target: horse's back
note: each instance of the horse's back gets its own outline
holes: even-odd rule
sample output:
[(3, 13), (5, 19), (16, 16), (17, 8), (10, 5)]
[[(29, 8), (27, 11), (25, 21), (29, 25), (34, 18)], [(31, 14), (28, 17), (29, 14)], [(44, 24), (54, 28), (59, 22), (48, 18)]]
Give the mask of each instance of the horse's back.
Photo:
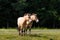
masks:
[(20, 27), (23, 23), (25, 19), (23, 17), (19, 17), (17, 21), (17, 25), (19, 26), (20, 24)]

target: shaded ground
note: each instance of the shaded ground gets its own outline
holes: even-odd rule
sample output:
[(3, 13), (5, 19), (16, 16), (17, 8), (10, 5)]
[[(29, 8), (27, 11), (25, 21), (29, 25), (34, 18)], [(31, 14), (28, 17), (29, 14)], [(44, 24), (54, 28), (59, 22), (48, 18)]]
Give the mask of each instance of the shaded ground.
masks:
[(0, 29), (0, 40), (60, 40), (60, 29), (32, 29), (31, 35), (21, 36), (18, 35), (18, 31), (15, 29)]

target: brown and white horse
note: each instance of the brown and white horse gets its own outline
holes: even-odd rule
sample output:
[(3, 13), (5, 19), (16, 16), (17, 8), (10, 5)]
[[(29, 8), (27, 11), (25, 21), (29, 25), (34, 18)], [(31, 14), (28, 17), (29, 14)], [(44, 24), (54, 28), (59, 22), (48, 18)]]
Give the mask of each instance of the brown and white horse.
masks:
[(27, 26), (26, 22), (29, 21), (30, 17), (30, 14), (28, 13), (26, 14), (22, 17), (20, 17), (17, 19), (17, 23), (18, 27), (19, 35), (22, 34), (23, 35), (25, 30)]
[(28, 28), (29, 30), (29, 34), (31, 34), (31, 29), (33, 22), (34, 21), (39, 22), (39, 20), (37, 16), (37, 14), (33, 13), (32, 14), (30, 17), (29, 21), (27, 21), (27, 26), (26, 33)]
[(32, 14), (32, 15), (28, 13), (26, 14), (22, 17), (19, 17), (17, 21), (17, 23), (19, 31), (19, 35), (22, 34), (23, 34), (23, 35), (27, 33), (27, 29), (29, 29), (29, 35), (31, 33), (31, 29), (33, 22), (34, 21), (39, 22), (38, 17), (37, 19), (37, 14), (33, 13)]

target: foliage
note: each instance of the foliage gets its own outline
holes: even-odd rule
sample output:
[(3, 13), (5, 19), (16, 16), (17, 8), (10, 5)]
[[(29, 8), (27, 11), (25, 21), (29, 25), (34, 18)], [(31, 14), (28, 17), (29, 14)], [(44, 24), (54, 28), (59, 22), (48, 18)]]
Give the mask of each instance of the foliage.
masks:
[(27, 12), (31, 13), (34, 12), (37, 14), (38, 14), (38, 15), (40, 22), (39, 21), (38, 25), (33, 24), (36, 26), (43, 26), (49, 28), (60, 28), (60, 0), (0, 0), (0, 25), (1, 27), (5, 26), (6, 28), (9, 27), (16, 27), (17, 26), (16, 22), (17, 24), (17, 19), (19, 16), (23, 16), (24, 13)]

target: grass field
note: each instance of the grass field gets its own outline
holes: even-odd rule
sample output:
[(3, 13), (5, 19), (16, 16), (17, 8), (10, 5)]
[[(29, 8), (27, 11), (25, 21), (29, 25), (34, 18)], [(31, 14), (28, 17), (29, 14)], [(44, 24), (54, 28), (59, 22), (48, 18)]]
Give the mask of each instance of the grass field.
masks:
[(17, 29), (0, 29), (0, 40), (60, 40), (60, 29), (32, 29), (31, 35), (19, 36), (18, 33)]

